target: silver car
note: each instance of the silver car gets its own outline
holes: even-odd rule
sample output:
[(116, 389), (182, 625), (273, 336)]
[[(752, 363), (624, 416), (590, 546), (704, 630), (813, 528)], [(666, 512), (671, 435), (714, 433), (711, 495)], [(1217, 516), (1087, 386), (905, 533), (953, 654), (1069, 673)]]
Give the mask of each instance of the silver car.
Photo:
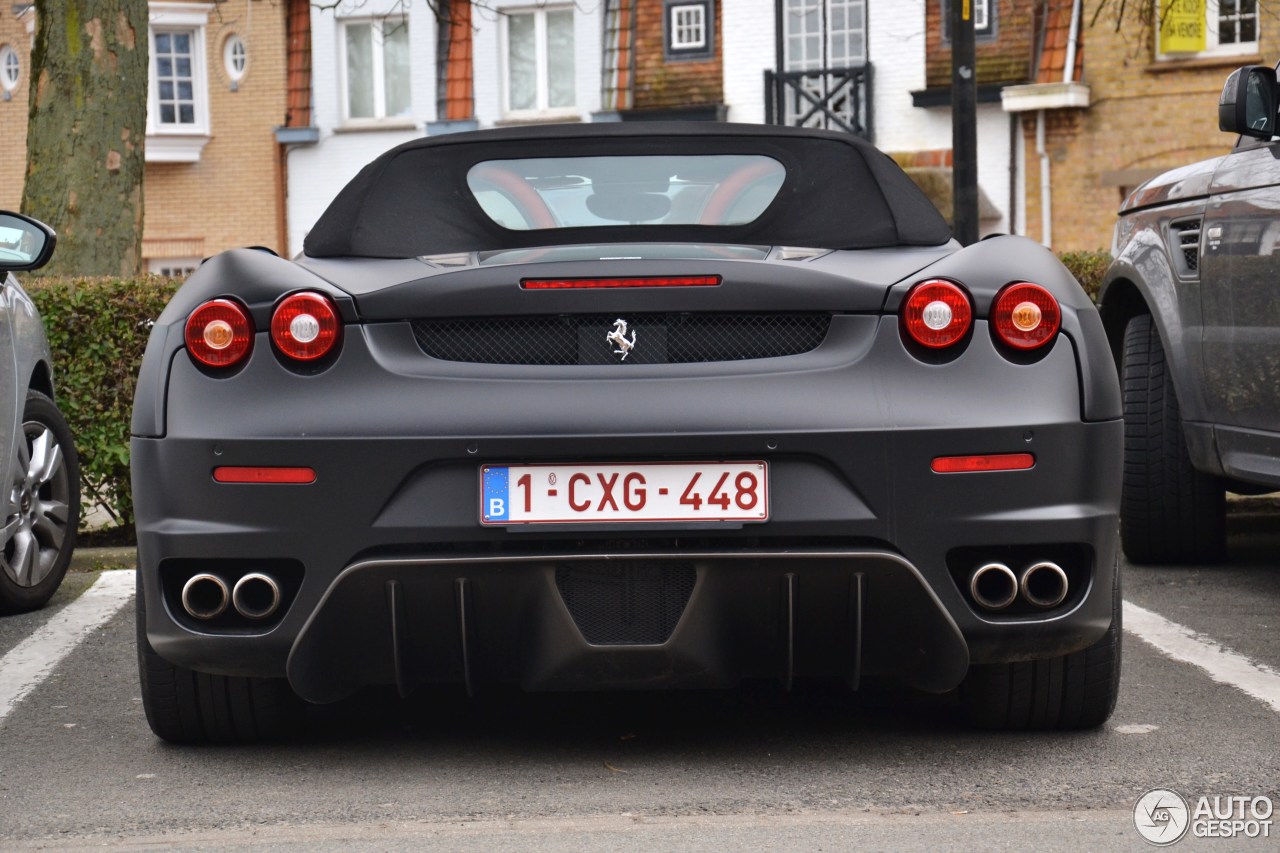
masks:
[(49, 600), (64, 576), (72, 554), (79, 517), (79, 480), (78, 461), (70, 430), (54, 402), (50, 351), (36, 307), (11, 273), (40, 268), (51, 258), (57, 235), (43, 223), (18, 214), (0, 211), (0, 495), (3, 499), (3, 526), (0, 530), (0, 614), (40, 608)]

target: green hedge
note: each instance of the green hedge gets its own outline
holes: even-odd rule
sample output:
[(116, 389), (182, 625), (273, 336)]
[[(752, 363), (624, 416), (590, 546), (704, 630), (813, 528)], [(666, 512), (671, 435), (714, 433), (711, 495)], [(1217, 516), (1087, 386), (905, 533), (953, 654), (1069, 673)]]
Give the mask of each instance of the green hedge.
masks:
[(83, 501), (86, 511), (95, 503), (105, 507), (125, 531), (132, 531), (133, 511), (129, 483), (129, 442), (131, 413), (137, 374), (151, 326), (179, 285), (177, 281), (151, 276), (137, 279), (30, 277), (24, 285), (41, 312), (52, 352), (55, 389), (58, 405), (68, 421), (80, 456)]
[[(135, 279), (34, 277), (25, 284), (42, 315), (53, 354), (57, 398), (74, 434), (81, 459), (82, 483), (86, 508), (95, 503), (105, 506), (125, 532), (132, 531), (133, 512), (129, 486), (129, 441), (131, 410), (137, 373), (151, 326), (178, 287), (177, 281), (151, 276)], [(1059, 256), (1094, 300), (1110, 257), (1105, 251), (1063, 253)]]
[(1111, 261), (1111, 253), (1101, 250), (1079, 251), (1058, 253), (1060, 260), (1070, 270), (1093, 301), (1097, 301), (1099, 289), (1104, 275)]

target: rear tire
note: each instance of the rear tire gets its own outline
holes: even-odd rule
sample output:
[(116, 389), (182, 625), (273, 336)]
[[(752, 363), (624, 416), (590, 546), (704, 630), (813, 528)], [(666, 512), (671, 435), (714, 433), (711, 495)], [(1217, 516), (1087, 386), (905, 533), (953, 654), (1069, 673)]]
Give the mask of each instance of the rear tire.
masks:
[(1000, 664), (972, 665), (960, 689), (961, 704), (969, 721), (977, 727), (1001, 730), (1071, 730), (1097, 728), (1111, 716), (1117, 700), (1121, 667), (1121, 640), (1122, 618), (1118, 564), (1114, 573), (1111, 625), (1101, 639), (1079, 652), (1041, 660)]
[(293, 693), (286, 680), (212, 675), (173, 665), (159, 656), (148, 643), (145, 626), (145, 603), (139, 574), (136, 599), (137, 617), (136, 625), (138, 660), (143, 704), (148, 723), (155, 734), (166, 741), (183, 744), (252, 742), (281, 739), (296, 733), (303, 717), (303, 701)]
[(1226, 552), (1225, 489), (1220, 479), (1196, 470), (1191, 463), (1183, 429), (1180, 409), (1157, 329), (1150, 314), (1132, 318), (1125, 330), (1123, 357), (1124, 441), (1124, 467), (1120, 514), (1122, 547), (1127, 558), (1137, 564), (1211, 562), (1220, 559)]

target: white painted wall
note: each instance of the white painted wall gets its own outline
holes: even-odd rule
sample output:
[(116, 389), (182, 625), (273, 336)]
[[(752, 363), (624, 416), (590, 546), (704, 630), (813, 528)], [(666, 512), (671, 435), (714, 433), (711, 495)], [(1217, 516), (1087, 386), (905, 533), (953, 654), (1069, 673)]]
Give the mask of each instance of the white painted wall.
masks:
[[(426, 135), (425, 124), (436, 120), (436, 23), (427, 3), (418, 0), (348, 0), (333, 10), (311, 7), (314, 123), (321, 133), (318, 144), (294, 147), (288, 154), (288, 188), (289, 256), (300, 252), (306, 234), (339, 191), (367, 163), (391, 147)], [(408, 14), (411, 55), (411, 114), (407, 119), (391, 120), (379, 127), (344, 127), (342, 118), (339, 20), (374, 17), (404, 10)], [(473, 7), (473, 55), (476, 116), (482, 128), (502, 123), (500, 86), (502, 79), (500, 24), (496, 11)], [(575, 67), (577, 107), (567, 119), (587, 121), (601, 106), (602, 25), (600, 4), (575, 3)], [(543, 0), (507, 0), (492, 5), (497, 9), (552, 5)]]
[(869, 57), (874, 69), (874, 129), (876, 145), (885, 151), (916, 151), (951, 147), (951, 128), (949, 110), (915, 108), (912, 103), (911, 92), (925, 89), (926, 80), (925, 0), (871, 0), (868, 4), (868, 35)]
[(764, 71), (774, 68), (776, 52), (775, 0), (721, 0), (723, 85), (725, 102), (728, 107), (727, 119), (732, 122), (763, 123), (765, 117), (764, 104)]

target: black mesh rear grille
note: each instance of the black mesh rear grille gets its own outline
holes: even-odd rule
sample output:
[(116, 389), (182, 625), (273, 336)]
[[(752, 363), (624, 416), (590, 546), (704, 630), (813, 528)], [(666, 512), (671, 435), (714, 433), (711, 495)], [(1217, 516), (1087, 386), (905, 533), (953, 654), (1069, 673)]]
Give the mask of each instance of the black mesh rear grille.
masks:
[(655, 645), (664, 643), (669, 639), (689, 600), (696, 581), (696, 569), (691, 562), (663, 561), (612, 561), (561, 564), (556, 570), (556, 583), (563, 601), (585, 640), (591, 645)]
[[(493, 364), (536, 365), (661, 364), (730, 361), (795, 355), (813, 350), (825, 339), (832, 318), (827, 314), (671, 314), (576, 315), (416, 320), (412, 324), (416, 340), (425, 353), (441, 360)], [(608, 339), (616, 331), (633, 344), (624, 360), (618, 350), (626, 348)], [(624, 334), (619, 319), (626, 322)]]

